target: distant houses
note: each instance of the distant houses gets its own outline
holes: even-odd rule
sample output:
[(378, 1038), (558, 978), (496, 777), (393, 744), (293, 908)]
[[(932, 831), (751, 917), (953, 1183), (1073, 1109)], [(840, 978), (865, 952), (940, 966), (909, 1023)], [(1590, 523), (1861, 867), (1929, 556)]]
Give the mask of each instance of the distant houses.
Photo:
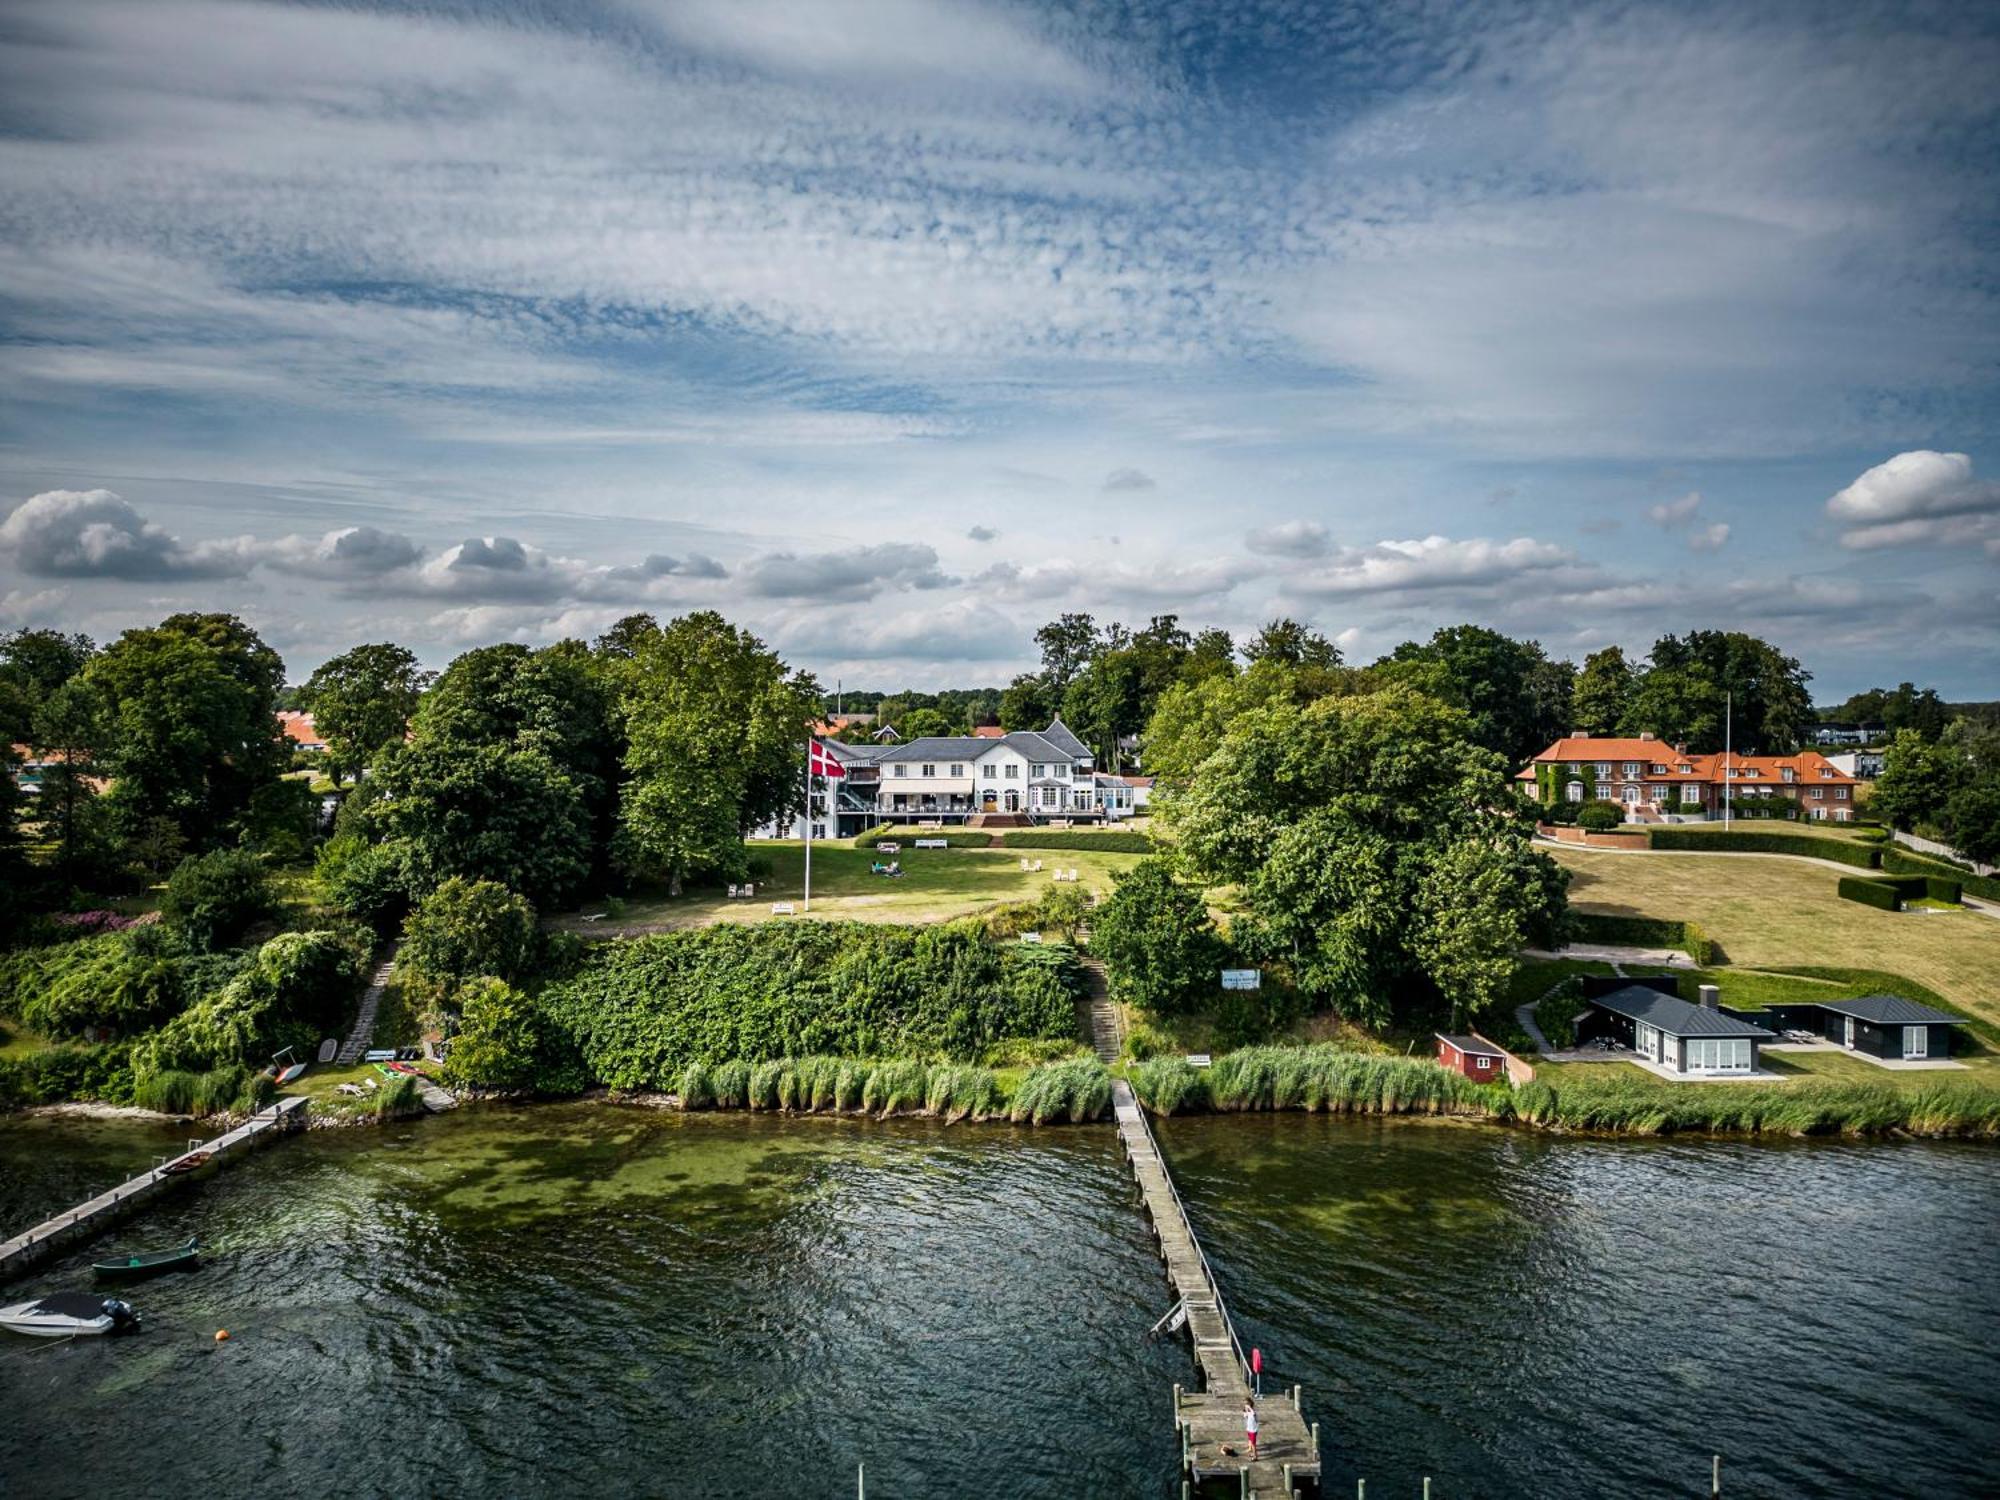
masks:
[(1555, 741), (1518, 773), (1517, 780), (1545, 806), (1605, 801), (1620, 803), (1629, 821), (1706, 820), (1723, 816), (1726, 801), (1747, 810), (1776, 797), (1793, 801), (1797, 815), (1815, 820), (1850, 822), (1855, 814), (1857, 778), (1814, 749), (1785, 756), (1693, 752), (1645, 733), (1636, 737), (1601, 737), (1577, 734)]

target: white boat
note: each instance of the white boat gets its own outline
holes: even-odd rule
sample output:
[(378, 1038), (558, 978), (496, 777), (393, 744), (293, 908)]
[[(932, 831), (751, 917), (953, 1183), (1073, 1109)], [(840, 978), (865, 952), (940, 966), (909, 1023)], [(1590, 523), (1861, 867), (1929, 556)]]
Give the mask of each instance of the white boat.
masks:
[(35, 1337), (62, 1338), (105, 1334), (138, 1326), (138, 1315), (126, 1301), (80, 1293), (54, 1293), (36, 1300), (0, 1308), (0, 1328)]

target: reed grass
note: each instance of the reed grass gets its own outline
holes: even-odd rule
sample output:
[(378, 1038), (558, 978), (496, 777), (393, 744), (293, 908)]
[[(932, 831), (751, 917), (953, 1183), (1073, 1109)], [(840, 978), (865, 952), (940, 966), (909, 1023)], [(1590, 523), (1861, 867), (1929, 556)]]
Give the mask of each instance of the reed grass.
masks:
[(1354, 1052), (1327, 1045), (1247, 1047), (1218, 1057), (1203, 1082), (1211, 1107), (1219, 1111), (1300, 1110), (1311, 1112), (1458, 1115), (1505, 1118), (1513, 1113), (1506, 1088), (1477, 1084), (1426, 1059)]
[(747, 1109), (800, 1113), (865, 1113), (877, 1116), (928, 1115), (952, 1121), (995, 1116), (1004, 1102), (997, 1078), (989, 1069), (963, 1064), (932, 1064), (912, 1059), (863, 1059), (814, 1054), (800, 1059), (784, 1058), (753, 1064), (736, 1059), (716, 1064), (690, 1063), (682, 1072), (678, 1094), (682, 1109)]
[(1538, 1079), (1515, 1091), (1516, 1113), (1531, 1123), (1574, 1130), (1653, 1135), (1687, 1132), (1870, 1136), (1899, 1131), (1928, 1136), (2000, 1137), (2000, 1090), (1962, 1083), (1941, 1083), (1905, 1090), (1887, 1084), (1801, 1081), (1783, 1084), (1658, 1085), (1645, 1080), (1597, 1079), (1551, 1083)]
[(1013, 1098), (1010, 1115), (1014, 1121), (1041, 1124), (1059, 1121), (1081, 1123), (1099, 1118), (1110, 1108), (1111, 1078), (1100, 1060), (1086, 1056), (1033, 1069), (1024, 1077)]
[(250, 1113), (268, 1103), (277, 1093), (272, 1079), (240, 1065), (230, 1065), (202, 1072), (167, 1069), (144, 1074), (134, 1079), (133, 1102), (139, 1107), (164, 1113), (202, 1117), (227, 1113)]

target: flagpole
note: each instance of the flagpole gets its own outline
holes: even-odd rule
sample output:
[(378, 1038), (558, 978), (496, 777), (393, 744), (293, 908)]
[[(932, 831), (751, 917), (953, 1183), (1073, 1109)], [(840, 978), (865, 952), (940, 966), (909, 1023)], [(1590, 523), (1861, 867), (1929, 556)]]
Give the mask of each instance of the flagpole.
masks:
[(1732, 825), (1733, 808), (1732, 785), (1734, 773), (1733, 758), (1733, 693), (1727, 693), (1726, 698), (1725, 756), (1725, 830)]
[(807, 763), (804, 845), (804, 912), (810, 913), (810, 890), (813, 811), (812, 805), (813, 787), (813, 741), (809, 732), (807, 744)]

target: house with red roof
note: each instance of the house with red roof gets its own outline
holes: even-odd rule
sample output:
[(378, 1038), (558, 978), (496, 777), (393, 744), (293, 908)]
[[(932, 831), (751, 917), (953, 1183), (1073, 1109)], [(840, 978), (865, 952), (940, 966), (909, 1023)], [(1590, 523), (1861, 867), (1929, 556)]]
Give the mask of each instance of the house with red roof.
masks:
[(1859, 781), (1814, 749), (1781, 756), (1715, 752), (1699, 754), (1646, 733), (1635, 737), (1606, 737), (1577, 734), (1557, 740), (1519, 772), (1516, 779), (1545, 806), (1599, 800), (1622, 803), (1629, 821), (1661, 821), (1669, 817), (1704, 819), (1722, 816), (1726, 801), (1740, 808), (1777, 796), (1796, 803), (1795, 816), (1846, 823), (1854, 818)]

